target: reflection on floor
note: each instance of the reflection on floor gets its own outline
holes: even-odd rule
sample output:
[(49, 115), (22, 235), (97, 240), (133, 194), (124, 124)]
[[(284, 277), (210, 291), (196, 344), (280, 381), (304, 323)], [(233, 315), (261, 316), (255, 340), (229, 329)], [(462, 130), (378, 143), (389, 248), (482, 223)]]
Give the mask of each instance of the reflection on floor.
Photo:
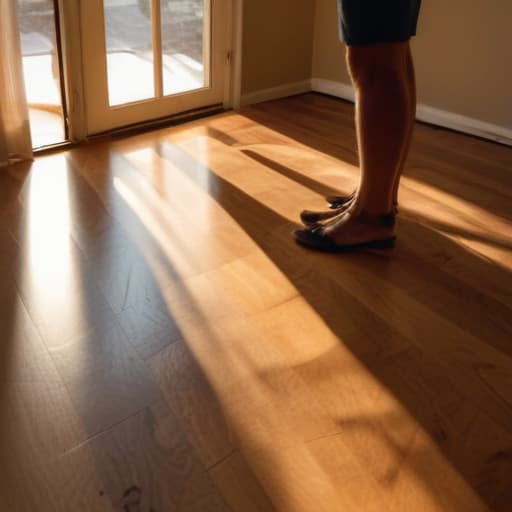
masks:
[(325, 208), (326, 194), (352, 191), (358, 178), (352, 105), (319, 95), (310, 94), (257, 105), (189, 124), (123, 139), (104, 140), (12, 167), (0, 174), (0, 333), (0, 510), (8, 512), (427, 512), (509, 511), (512, 500), (512, 192), (509, 186), (512, 149), (419, 124), (401, 190), (397, 247), (391, 252), (362, 252), (340, 255), (319, 254), (297, 246), (291, 236), (301, 208)]
[(46, 105), (37, 107), (33, 105), (29, 105), (29, 117), (31, 128), (32, 145), (35, 149), (60, 143), (66, 140), (62, 117), (62, 113), (59, 108), (54, 111)]

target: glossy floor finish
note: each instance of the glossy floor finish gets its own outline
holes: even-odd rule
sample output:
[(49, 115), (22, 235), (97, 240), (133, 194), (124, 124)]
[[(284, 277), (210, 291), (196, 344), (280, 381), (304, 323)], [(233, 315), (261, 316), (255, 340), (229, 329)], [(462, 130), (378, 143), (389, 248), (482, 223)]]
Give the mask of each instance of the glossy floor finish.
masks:
[(509, 511), (512, 497), (512, 149), (419, 124), (401, 190), (397, 248), (391, 253), (318, 254), (295, 245), (291, 236), (301, 209), (322, 207), (324, 194), (352, 191), (358, 176), (351, 104), (312, 94), (254, 106), (189, 124), (123, 139), (96, 142), (0, 172), (0, 333), (0, 510), (8, 512), (234, 512)]

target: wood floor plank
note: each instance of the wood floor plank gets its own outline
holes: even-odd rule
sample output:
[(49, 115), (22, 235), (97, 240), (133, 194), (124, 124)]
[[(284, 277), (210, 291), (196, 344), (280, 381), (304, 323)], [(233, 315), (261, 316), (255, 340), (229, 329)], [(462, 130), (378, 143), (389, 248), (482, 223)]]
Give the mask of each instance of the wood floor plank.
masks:
[[(7, 489), (7, 494), (0, 495), (11, 507), (7, 509), (22, 512), (33, 510), (34, 504), (43, 512), (61, 512), (72, 510), (79, 512), (123, 512), (127, 510), (162, 511), (162, 510), (223, 512), (228, 510), (208, 475), (202, 468), (191, 447), (187, 442), (174, 417), (163, 404), (155, 404), (117, 425), (113, 428), (65, 453), (52, 464), (33, 468), (23, 474), (7, 474), (8, 482), (14, 484)], [(26, 484), (28, 493), (23, 492)]]
[(219, 489), (230, 508), (234, 511), (261, 512), (275, 512), (276, 510), (264, 489), (243, 455), (237, 450), (209, 470), (212, 479)]
[(50, 353), (67, 388), (84, 428), (90, 437), (104, 431), (148, 406), (160, 400), (160, 393), (143, 362), (129, 342), (127, 336), (120, 326), (115, 323), (110, 328), (94, 329), (61, 345), (52, 347)]
[[(392, 321), (395, 330), (435, 357), (446, 366), (446, 371), (455, 374), (468, 394), (472, 396), (474, 401), (500, 423), (512, 426), (512, 397), (508, 386), (503, 387), (504, 382), (501, 375), (509, 375), (512, 370), (512, 359), (488, 345), (463, 328), (456, 325), (443, 315), (436, 313), (429, 307), (417, 301), (404, 290), (399, 288), (393, 283), (374, 273), (370, 277), (366, 273), (366, 269), (356, 263), (350, 266), (346, 274), (333, 276), (345, 290), (362, 302), (375, 314), (385, 321)], [(489, 368), (485, 375), (480, 372), (484, 368)], [(371, 295), (366, 292), (370, 287), (374, 291)], [(487, 383), (482, 388), (482, 380)]]
[(84, 440), (85, 435), (65, 388), (61, 382), (44, 381), (42, 382), (26, 382), (2, 383), (2, 416), (0, 453), (3, 462), (1, 471), (7, 473), (17, 470), (22, 471), (41, 461), (54, 461), (61, 455)]
[[(151, 364), (171, 408), (179, 414), (190, 441), (199, 451), (205, 464), (211, 464), (210, 471), (216, 474), (226, 468), (226, 461), (240, 452), (251, 471), (247, 477), (254, 474), (265, 490), (263, 495), (259, 494), (259, 502), (267, 495), (277, 507), (288, 485), (283, 481), (270, 482), (262, 472), (272, 453), (276, 464), (284, 464), (287, 472), (295, 473), (285, 460), (280, 459), (295, 450), (306, 455), (305, 441), (334, 434), (336, 426), (294, 372), (281, 365), (272, 353), (273, 349), (253, 334), (258, 332), (249, 319), (232, 325), (233, 333), (229, 337), (226, 322), (232, 323), (231, 318), (215, 328), (215, 334), (208, 333), (192, 335), (184, 329), (190, 348), (183, 342), (175, 344), (153, 359)], [(314, 487), (304, 492), (307, 502), (322, 501), (323, 487)], [(233, 369), (226, 377), (214, 374), (214, 368), (224, 359), (223, 366)], [(250, 379), (248, 364), (256, 365), (260, 374), (259, 383)], [(248, 499), (242, 489), (226, 493), (237, 501)], [(318, 471), (313, 459), (306, 458), (308, 467)], [(241, 344), (240, 334), (249, 347), (235, 347), (234, 342)], [(284, 506), (283, 510), (295, 510), (293, 500)], [(237, 353), (247, 361), (235, 364)], [(220, 333), (224, 334), (222, 341), (215, 337)], [(224, 345), (233, 347), (230, 352), (225, 350)], [(216, 362), (210, 358), (214, 349)], [(361, 471), (354, 459), (355, 470)], [(214, 347), (199, 346), (213, 343)], [(248, 484), (254, 489), (250, 478)], [(334, 488), (328, 491), (333, 496)], [(257, 342), (261, 347), (254, 347)]]

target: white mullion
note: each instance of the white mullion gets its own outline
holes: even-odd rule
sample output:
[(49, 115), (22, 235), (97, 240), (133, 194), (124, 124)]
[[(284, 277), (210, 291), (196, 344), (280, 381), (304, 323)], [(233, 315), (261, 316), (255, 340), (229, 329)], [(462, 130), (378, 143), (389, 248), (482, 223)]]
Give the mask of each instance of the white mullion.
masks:
[(70, 141), (80, 141), (85, 139), (87, 135), (87, 128), (83, 66), (83, 56), (80, 0), (58, 0), (59, 6), (63, 74), (62, 78), (66, 99), (68, 121), (68, 135)]
[(226, 102), (226, 107), (230, 107), (236, 110), (240, 109), (241, 95), (242, 71), (242, 44), (243, 14), (244, 0), (232, 0), (232, 14), (230, 26), (232, 27), (232, 38), (230, 42), (231, 46), (231, 68), (229, 71), (229, 75), (226, 80), (229, 86), (228, 100)]
[(161, 17), (161, 4), (160, 0), (151, 0), (152, 37), (153, 57), (154, 83), (154, 93), (156, 98), (160, 98), (163, 97), (163, 65), (162, 42)]
[(213, 0), (203, 0), (203, 55), (204, 77), (207, 81), (206, 85), (210, 88), (212, 87), (211, 62), (212, 55), (211, 54), (213, 31), (213, 19), (212, 15), (213, 9)]

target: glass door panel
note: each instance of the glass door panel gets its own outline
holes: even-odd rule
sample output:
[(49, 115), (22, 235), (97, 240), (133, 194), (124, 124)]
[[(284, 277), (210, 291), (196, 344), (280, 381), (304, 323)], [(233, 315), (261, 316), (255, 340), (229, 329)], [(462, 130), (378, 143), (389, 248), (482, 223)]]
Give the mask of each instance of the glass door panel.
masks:
[(23, 68), (26, 94), (29, 111), (30, 126), (33, 148), (37, 149), (47, 146), (61, 143), (67, 140), (67, 136), (61, 82), (55, 7), (53, 0), (17, 0), (18, 18), (23, 59)]
[(163, 89), (164, 95), (170, 95), (209, 86), (208, 66), (204, 64), (209, 62), (209, 47), (208, 43), (210, 36), (209, 12), (205, 9), (208, 3), (203, 0), (167, 0), (161, 6), (162, 33), (163, 73)]
[(104, 0), (104, 12), (107, 58), (107, 66), (109, 101), (109, 106), (114, 106), (141, 100), (153, 98), (155, 93), (153, 68), (154, 64), (152, 41), (152, 32), (150, 0), (137, 2), (132, 0)]

